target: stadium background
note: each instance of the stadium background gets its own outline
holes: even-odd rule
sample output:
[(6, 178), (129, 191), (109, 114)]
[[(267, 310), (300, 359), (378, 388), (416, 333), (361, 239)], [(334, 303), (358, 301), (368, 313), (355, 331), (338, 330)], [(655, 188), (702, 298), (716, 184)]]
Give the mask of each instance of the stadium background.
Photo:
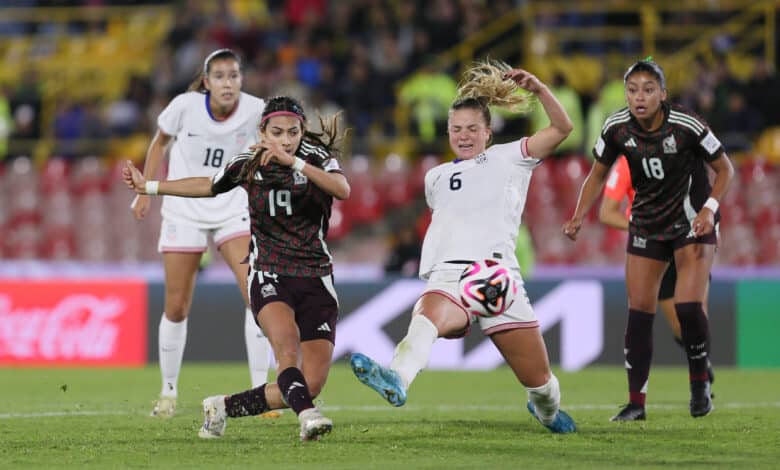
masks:
[[(159, 205), (143, 223), (134, 221), (128, 208), (132, 196), (119, 181), (118, 168), (126, 158), (141, 164), (159, 111), (193, 79), (208, 52), (219, 47), (234, 47), (244, 58), (244, 91), (262, 96), (291, 94), (325, 115), (340, 111), (350, 132), (344, 165), (353, 188), (352, 197), (334, 209), (330, 234), (345, 325), (369, 305), (382, 317), (391, 307), (379, 301), (400, 289), (412, 298), (420, 285), (411, 279), (427, 217), (421, 197), (422, 175), (431, 165), (450, 158), (441, 130), (459, 72), (476, 58), (490, 57), (526, 67), (553, 86), (575, 121), (577, 130), (556, 155), (535, 171), (523, 220), (531, 236), (518, 255), (536, 260), (527, 277), (529, 294), (544, 323), (553, 362), (580, 351), (589, 362), (620, 364), (625, 302), (622, 269), (624, 235), (597, 224), (594, 211), (580, 241), (570, 244), (559, 232), (590, 164), (589, 147), (603, 118), (623, 103), (621, 73), (629, 63), (650, 54), (666, 68), (672, 100), (687, 104), (707, 119), (737, 165), (737, 180), (722, 206), (722, 240), (716, 260), (711, 300), (716, 364), (780, 367), (780, 354), (770, 346), (780, 332), (780, 183), (780, 82), (776, 74), (778, 1), (635, 1), (571, 2), (450, 0), (410, 1), (397, 0), (327, 1), (323, 0), (142, 2), (9, 0), (0, 9), (0, 209), (0, 363), (9, 365), (50, 364), (140, 365), (156, 361), (156, 322), (162, 307), (162, 267), (155, 247), (159, 228)], [(186, 360), (242, 360), (244, 352), (237, 340), (242, 322), (239, 294), (218, 255), (205, 263), (195, 298)], [(402, 335), (411, 305), (400, 306), (381, 322), (368, 316), (364, 327), (384, 330), (383, 341), (394, 342)], [(497, 142), (531, 132), (538, 124), (534, 115), (527, 118), (503, 116), (495, 121)], [(658, 321), (656, 362), (683, 365), (683, 359)], [(579, 345), (565, 319), (594, 318), (590, 325), (600, 344)], [(448, 367), (493, 367), (470, 358), (469, 351), (481, 351), (482, 337), (474, 334), (461, 344), (463, 363)], [(580, 285), (587, 290), (544, 310), (551, 292)], [(223, 331), (216, 342), (202, 339), (214, 330)], [(592, 318), (581, 314), (585, 305), (593, 307)]]

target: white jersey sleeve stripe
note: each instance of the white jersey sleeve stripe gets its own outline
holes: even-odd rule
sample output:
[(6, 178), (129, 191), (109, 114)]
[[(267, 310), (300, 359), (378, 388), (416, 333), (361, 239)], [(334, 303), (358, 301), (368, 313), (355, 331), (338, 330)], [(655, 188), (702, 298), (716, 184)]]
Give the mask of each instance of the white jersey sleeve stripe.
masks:
[(607, 130), (615, 124), (627, 121), (631, 117), (628, 109), (624, 110), (616, 113), (610, 116), (606, 119), (603, 127), (602, 128), (602, 133), (606, 132)]
[(698, 129), (700, 134), (704, 131), (705, 127), (700, 121), (693, 117), (689, 115), (672, 110), (670, 113), (670, 119), (673, 117), (681, 121), (686, 121), (690, 123), (694, 127)]
[(703, 133), (703, 129), (699, 129), (686, 120), (677, 119), (670, 116), (669, 121), (671, 123), (677, 124), (685, 127), (689, 129), (694, 132), (698, 137)]

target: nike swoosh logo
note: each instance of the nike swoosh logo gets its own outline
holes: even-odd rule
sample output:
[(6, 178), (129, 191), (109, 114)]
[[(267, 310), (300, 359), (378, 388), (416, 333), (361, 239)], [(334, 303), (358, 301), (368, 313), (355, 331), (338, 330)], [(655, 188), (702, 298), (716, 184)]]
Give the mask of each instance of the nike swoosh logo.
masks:
[(188, 133), (188, 135), (187, 133), (188, 137), (196, 137), (200, 135), (198, 134)]

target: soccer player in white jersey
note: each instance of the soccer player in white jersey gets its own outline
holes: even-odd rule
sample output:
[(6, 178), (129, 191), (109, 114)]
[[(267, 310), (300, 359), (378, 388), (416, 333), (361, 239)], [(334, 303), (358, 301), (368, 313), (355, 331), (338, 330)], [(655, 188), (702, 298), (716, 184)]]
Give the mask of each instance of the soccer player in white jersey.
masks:
[[(471, 262), (489, 258), (498, 259), (511, 266), (520, 286), (522, 282), (515, 254), (515, 243), (533, 169), (563, 141), (573, 129), (570, 118), (548, 87), (532, 74), (499, 62), (483, 62), (468, 70), (449, 113), (448, 123), (449, 143), (457, 159), (430, 169), (425, 178), (426, 200), (433, 214), (423, 245), (419, 275), (429, 283), (414, 307), (407, 335), (398, 345), (389, 368), (383, 367), (363, 354), (352, 354), (351, 366), (358, 379), (375, 390), (394, 406), (405, 404), (408, 389), (418, 372), (426, 366), (434, 342), (440, 337), (451, 338), (465, 336), (473, 322), (477, 322), (485, 335), (489, 336), (504, 357), (518, 379), (528, 390), (528, 409), (547, 429), (557, 433), (573, 432), (576, 428), (574, 420), (559, 408), (560, 393), (558, 380), (550, 369), (547, 353), (537, 320), (524, 292), (520, 293), (508, 311), (496, 317), (477, 319), (469, 315), (459, 301), (458, 282), (461, 272)], [(487, 147), (491, 137), (489, 106), (503, 107), (516, 111), (527, 111), (530, 100), (527, 94), (514, 94), (518, 86), (536, 97), (549, 117), (550, 125), (530, 136), (505, 144)]]
[[(162, 377), (162, 389), (151, 416), (170, 417), (175, 414), (178, 380), (186, 341), (188, 316), (201, 255), (207, 250), (207, 237), (211, 236), (236, 277), (245, 305), (249, 306), (246, 282), (248, 265), (241, 263), (248, 254), (250, 231), (247, 196), (244, 191), (234, 190), (211, 199), (192, 199), (167, 196), (163, 198), (162, 211), (163, 218), (158, 247), (162, 254), (165, 274), (165, 309), (159, 324), (159, 359)], [(244, 151), (257, 142), (259, 121), (265, 105), (263, 99), (241, 92), (242, 79), (239, 56), (230, 49), (219, 49), (205, 59), (202, 72), (186, 92), (175, 97), (158, 117), (158, 129), (147, 151), (143, 175), (153, 180), (167, 150), (169, 156), (168, 179), (204, 176), (210, 177), (225, 167), (231, 157)], [(252, 385), (256, 387), (266, 382), (270, 359), (270, 345), (248, 307), (245, 313), (245, 337)], [(138, 195), (131, 208), (136, 218), (143, 219), (150, 208), (150, 196)]]

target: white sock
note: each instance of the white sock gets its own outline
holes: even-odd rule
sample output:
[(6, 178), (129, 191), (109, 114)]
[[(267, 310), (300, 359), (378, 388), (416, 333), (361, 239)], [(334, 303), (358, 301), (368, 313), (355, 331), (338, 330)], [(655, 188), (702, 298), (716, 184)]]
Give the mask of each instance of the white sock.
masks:
[(187, 319), (177, 323), (172, 322), (166, 318), (165, 313), (163, 313), (159, 326), (158, 335), (158, 342), (159, 360), (162, 377), (162, 385), (161, 396), (173, 397), (177, 397), (177, 384), (182, 362), (183, 354), (186, 342), (187, 330)]
[(534, 404), (537, 416), (545, 424), (550, 424), (554, 419), (559, 409), (560, 403), (560, 391), (558, 378), (552, 373), (550, 379), (546, 384), (539, 387), (527, 387), (528, 395), (529, 400)]
[(397, 372), (402, 380), (405, 389), (408, 389), (410, 385), (420, 370), (427, 366), (432, 347), (438, 336), (438, 331), (436, 327), (428, 318), (421, 314), (413, 315), (407, 334), (401, 342), (396, 347), (390, 368)]
[(263, 331), (256, 323), (251, 309), (247, 308), (245, 318), (245, 329), (244, 329), (247, 352), (252, 388), (255, 388), (266, 383), (269, 369), (271, 350), (270, 344)]

